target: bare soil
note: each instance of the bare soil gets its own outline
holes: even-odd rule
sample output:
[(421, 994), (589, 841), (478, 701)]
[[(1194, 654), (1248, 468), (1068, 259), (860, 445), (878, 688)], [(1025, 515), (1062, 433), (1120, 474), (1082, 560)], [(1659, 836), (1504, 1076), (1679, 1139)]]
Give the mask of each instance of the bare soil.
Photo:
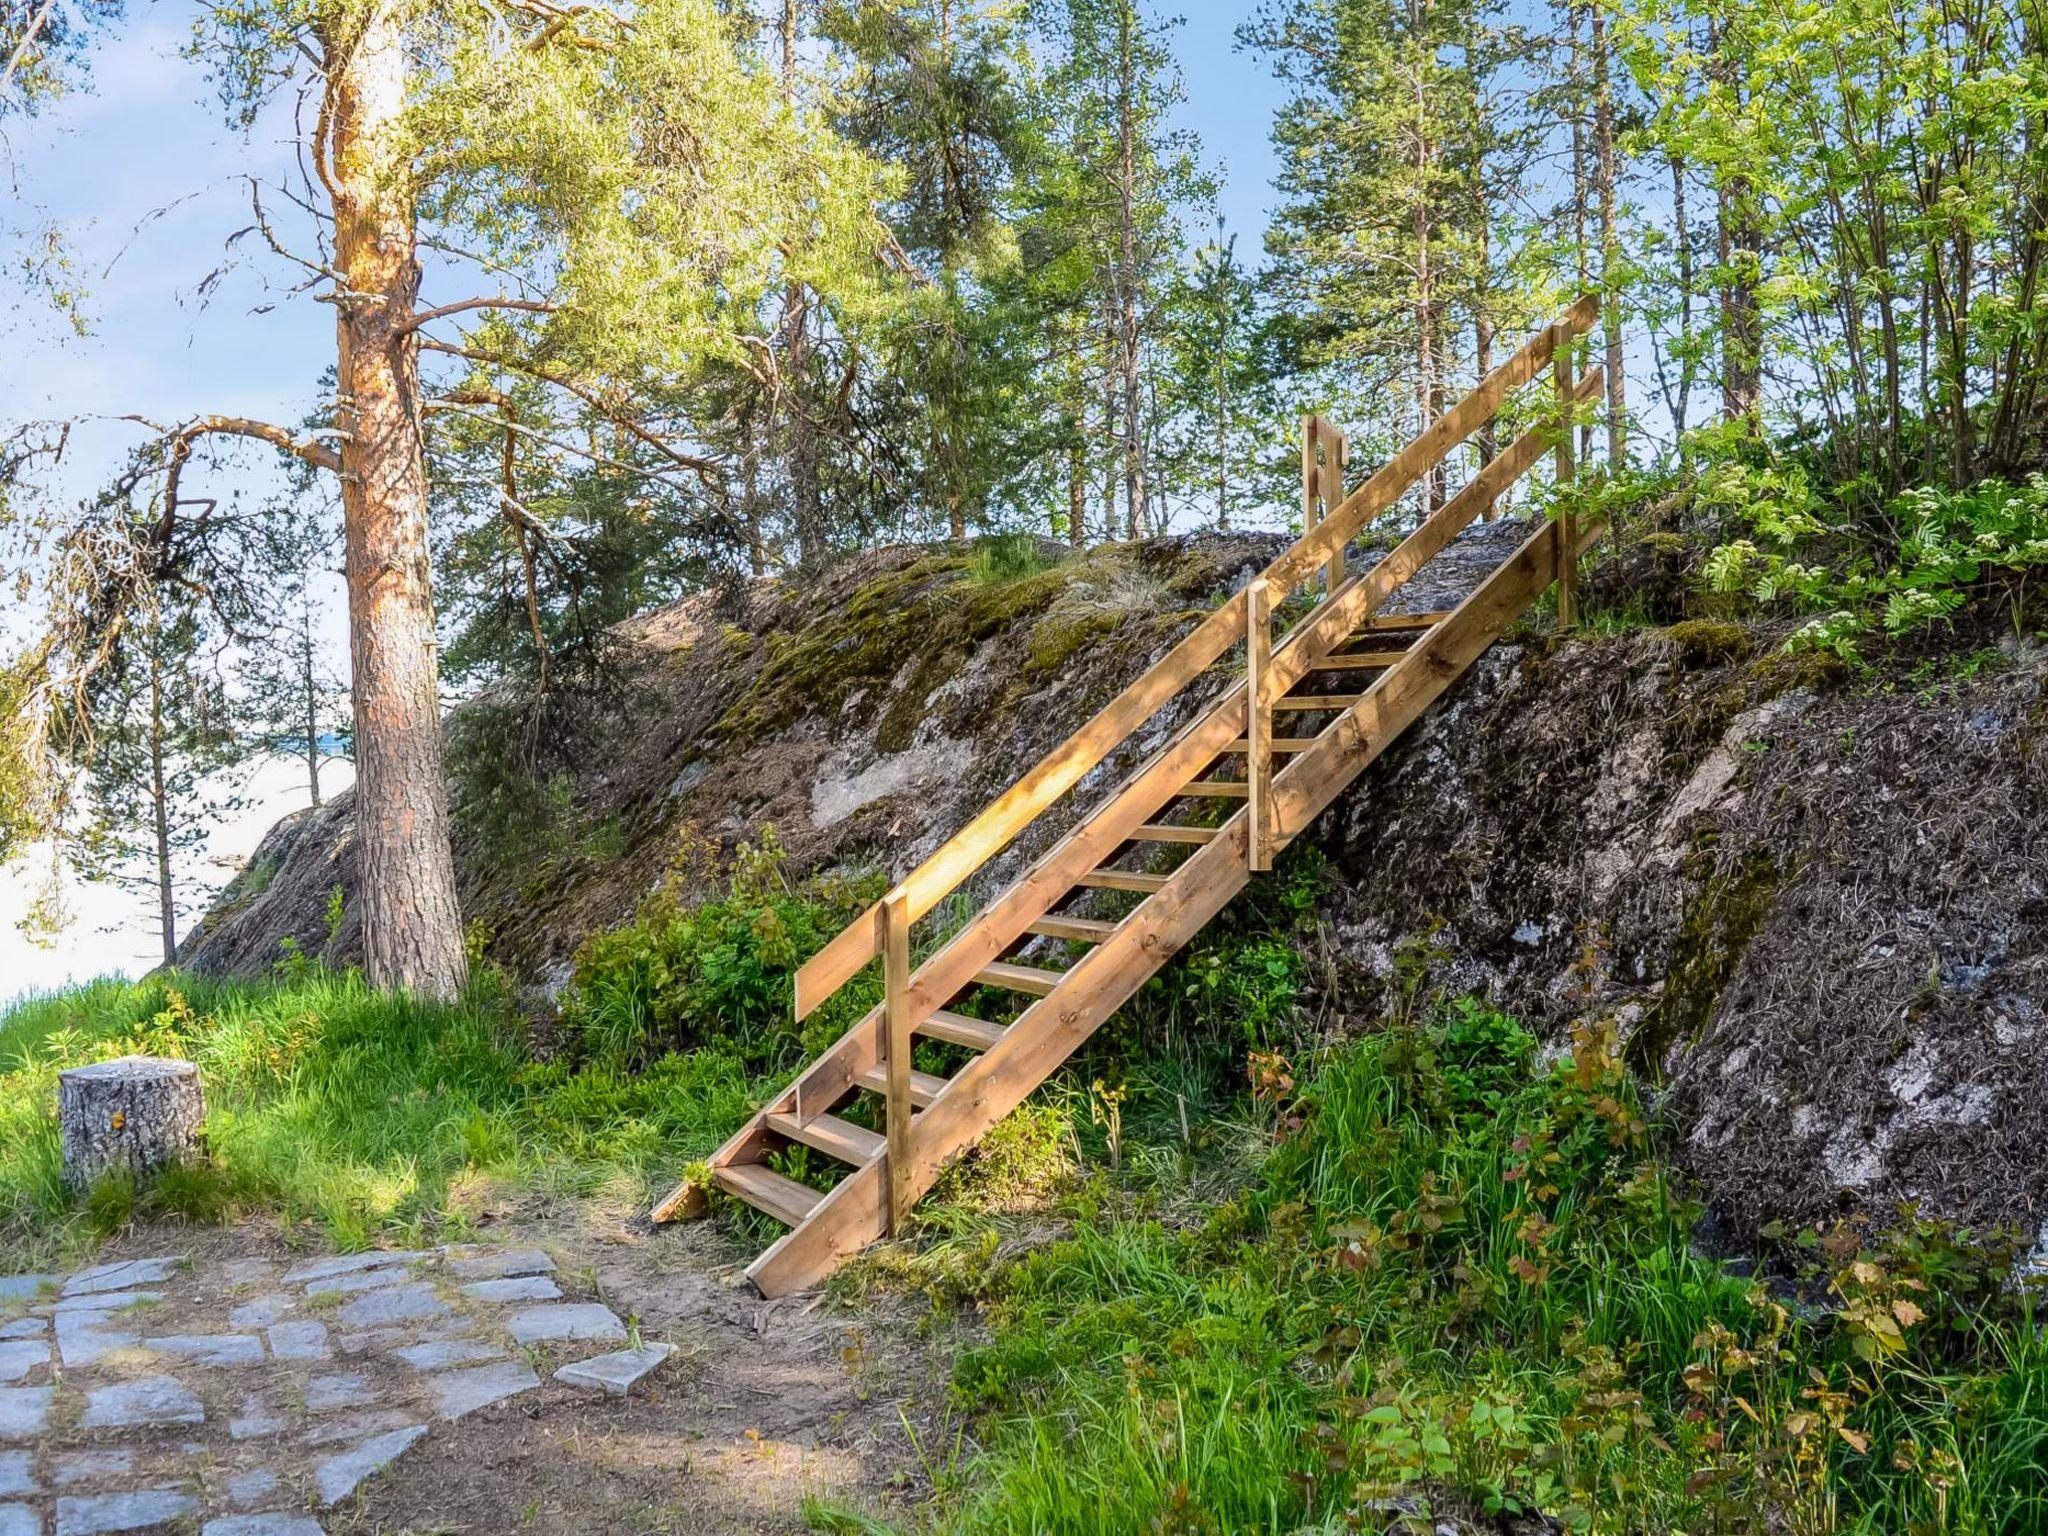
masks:
[[(882, 1299), (844, 1306), (817, 1295), (764, 1303), (742, 1278), (743, 1250), (711, 1223), (596, 1239), (585, 1232), (506, 1225), (493, 1231), (494, 1242), (549, 1250), (573, 1294), (593, 1290), (647, 1340), (675, 1344), (676, 1353), (623, 1399), (554, 1383), (476, 1411), (454, 1423), (440, 1423), (350, 1501), (320, 1517), (329, 1532), (408, 1536), (527, 1532), (653, 1536), (802, 1531), (806, 1497), (882, 1516), (900, 1516), (933, 1492), (919, 1448), (946, 1443), (946, 1342), (921, 1334), (907, 1309)], [(290, 1246), (273, 1225), (255, 1222), (227, 1231), (158, 1226), (130, 1231), (95, 1257), (100, 1261), (180, 1251), (207, 1268), (242, 1256), (301, 1260), (322, 1250)]]

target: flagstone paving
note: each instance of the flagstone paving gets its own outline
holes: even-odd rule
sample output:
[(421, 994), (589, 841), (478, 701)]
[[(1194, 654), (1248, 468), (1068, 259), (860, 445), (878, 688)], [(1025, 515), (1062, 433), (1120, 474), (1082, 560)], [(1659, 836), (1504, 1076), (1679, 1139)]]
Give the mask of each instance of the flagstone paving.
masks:
[(624, 1323), (603, 1303), (566, 1296), (551, 1257), (536, 1249), (451, 1249), (342, 1255), (285, 1267), (257, 1258), (191, 1266), (178, 1254), (101, 1264), (74, 1274), (0, 1278), (0, 1536), (94, 1536), (100, 1532), (195, 1531), (204, 1536), (320, 1536), (320, 1512), (338, 1505), (428, 1435), (473, 1412), (542, 1387), (542, 1370), (589, 1393), (617, 1393), (666, 1357), (667, 1345), (598, 1353), (628, 1336)]

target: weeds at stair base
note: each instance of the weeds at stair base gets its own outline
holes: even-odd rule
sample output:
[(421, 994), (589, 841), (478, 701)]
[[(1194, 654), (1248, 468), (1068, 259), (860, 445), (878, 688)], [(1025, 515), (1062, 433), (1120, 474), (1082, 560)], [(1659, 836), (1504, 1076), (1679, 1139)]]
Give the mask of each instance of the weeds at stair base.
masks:
[(1539, 1072), (1533, 1037), (1481, 1003), (1436, 999), (1373, 1034), (1331, 1048), (1298, 1098), (1237, 1101), (1238, 1126), (1257, 1118), (1271, 1149), (1248, 1186), (1211, 1210), (1178, 1177), (1179, 1162), (1134, 1153), (1121, 1174), (1078, 1184), (1062, 1203), (1069, 1234), (991, 1270), (992, 1244), (927, 1266), (869, 1258), (849, 1278), (924, 1277), (941, 1303), (969, 1293), (985, 1312), (991, 1338), (959, 1357), (953, 1391), (984, 1449), (947, 1469), (940, 1528), (977, 1531), (1198, 1532), (1433, 1528), (1433, 1520), (1552, 1516), (1573, 1531), (2024, 1532), (2047, 1523), (2048, 1359), (2025, 1296), (2005, 1285), (2011, 1251), (1904, 1213), (1889, 1234), (1844, 1229), (1795, 1241), (1799, 1272), (1767, 1284), (1693, 1250), (1697, 1213), (1663, 1167), (1610, 1029), (1580, 1028), (1565, 1061)]

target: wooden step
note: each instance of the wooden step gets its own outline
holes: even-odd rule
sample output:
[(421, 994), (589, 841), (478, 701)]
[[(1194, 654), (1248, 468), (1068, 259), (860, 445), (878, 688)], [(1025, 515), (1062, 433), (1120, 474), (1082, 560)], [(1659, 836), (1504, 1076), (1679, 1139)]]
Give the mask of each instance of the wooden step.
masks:
[(1391, 667), (1413, 653), (1405, 650), (1373, 650), (1375, 651), (1338, 652), (1308, 663), (1307, 670), (1312, 672), (1373, 670)]
[(1217, 835), (1217, 829), (1165, 824), (1145, 824), (1136, 828), (1131, 834), (1131, 840), (1200, 845), (1213, 841)]
[(1448, 610), (1410, 614), (1399, 614), (1375, 616), (1362, 623), (1354, 633), (1417, 632), (1431, 628), (1450, 616)]
[(1165, 887), (1167, 876), (1100, 868), (1080, 878), (1076, 883), (1083, 887), (1147, 893), (1157, 892)]
[[(910, 1074), (910, 1094), (914, 1108), (922, 1109), (929, 1106), (946, 1083), (947, 1079), (914, 1070)], [(888, 1089), (886, 1065), (879, 1062), (855, 1076), (853, 1080), (856, 1085), (886, 1098)]]
[(1248, 796), (1248, 783), (1244, 781), (1220, 780), (1200, 780), (1189, 783), (1180, 793), (1185, 797), (1196, 797), (1242, 799)]
[[(1315, 745), (1315, 738), (1298, 738), (1276, 737), (1270, 741), (1271, 750), (1280, 754), (1289, 754), (1305, 752)], [(1249, 752), (1249, 742), (1244, 738), (1238, 738), (1223, 750), (1232, 753), (1244, 754)]]
[(882, 1135), (829, 1114), (817, 1115), (806, 1124), (793, 1114), (772, 1112), (766, 1116), (769, 1127), (782, 1136), (817, 1149), (854, 1166), (861, 1166), (887, 1145)]
[(917, 1026), (915, 1032), (920, 1035), (977, 1050), (989, 1049), (1002, 1038), (1006, 1030), (1004, 1025), (945, 1010), (936, 1010), (927, 1020)]
[(741, 1163), (713, 1167), (712, 1178), (719, 1187), (757, 1209), (793, 1227), (801, 1223), (824, 1198), (824, 1193), (783, 1175), (760, 1163)]
[(975, 975), (974, 982), (1038, 996), (1048, 995), (1063, 977), (1063, 973), (1010, 962), (995, 962), (985, 967)]
[(1117, 925), (1110, 922), (1049, 914), (1028, 925), (1026, 932), (1043, 936), (1092, 943), (1102, 943), (1115, 932)]
[(1306, 695), (1285, 697), (1274, 702), (1273, 708), (1277, 711), (1300, 711), (1323, 712), (1346, 710), (1363, 698), (1363, 694), (1343, 695)]

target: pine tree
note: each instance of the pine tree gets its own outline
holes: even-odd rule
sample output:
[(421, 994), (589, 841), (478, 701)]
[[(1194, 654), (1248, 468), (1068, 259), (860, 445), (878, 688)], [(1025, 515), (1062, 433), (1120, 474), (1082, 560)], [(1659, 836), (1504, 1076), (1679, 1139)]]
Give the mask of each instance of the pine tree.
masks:
[(241, 755), (226, 687), (214, 668), (217, 657), (196, 609), (183, 606), (158, 608), (129, 625), (113, 663), (94, 677), (91, 739), (84, 756), (90, 818), (82, 834), (79, 863), (88, 876), (148, 892), (153, 897), (164, 964), (175, 962), (181, 905), (189, 909), (199, 889), (185, 858), (204, 842), (209, 828), (235, 801), (214, 785), (214, 779)]

